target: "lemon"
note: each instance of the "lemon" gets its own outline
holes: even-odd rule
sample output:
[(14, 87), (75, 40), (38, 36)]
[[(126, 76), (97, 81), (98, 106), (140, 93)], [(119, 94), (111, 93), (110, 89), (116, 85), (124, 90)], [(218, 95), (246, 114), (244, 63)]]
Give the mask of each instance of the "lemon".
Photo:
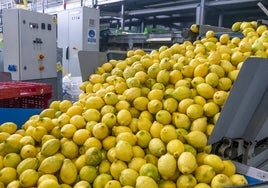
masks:
[(180, 101), (186, 98), (189, 98), (191, 96), (191, 92), (190, 88), (189, 88), (185, 86), (179, 86), (173, 91), (172, 95), (176, 100)]
[(238, 69), (234, 70), (233, 70), (229, 72), (227, 76), (229, 77), (227, 78), (230, 78), (233, 83), (237, 78), (240, 70)]
[(202, 84), (198, 84), (196, 88), (198, 94), (206, 99), (210, 99), (214, 97), (213, 96), (215, 92), (214, 88), (210, 85), (207, 83), (200, 83)]
[(197, 24), (193, 24), (190, 26), (190, 30), (194, 33), (198, 33), (199, 29)]
[(149, 131), (152, 125), (152, 122), (150, 121), (151, 120), (145, 117), (140, 117), (137, 122), (137, 126), (138, 130), (144, 130)]
[(236, 171), (236, 167), (234, 163), (230, 160), (223, 160), (223, 163), (225, 167), (223, 171), (220, 173), (227, 175), (229, 177), (233, 175), (233, 173), (234, 175)]
[(72, 138), (73, 134), (77, 131), (77, 127), (75, 125), (71, 124), (66, 124), (64, 125), (63, 125), (60, 131), (62, 137), (68, 138)]
[(108, 136), (109, 134), (109, 128), (106, 124), (102, 123), (98, 123), (94, 125), (92, 131), (93, 136), (98, 139), (101, 140), (102, 140)]
[(17, 172), (15, 168), (11, 167), (5, 167), (1, 169), (0, 172), (0, 182), (1, 182), (5, 185), (7, 185), (14, 180), (16, 180), (17, 176)]
[(198, 131), (205, 132), (207, 129), (207, 117), (202, 117), (198, 118), (192, 121), (191, 128), (190, 126), (190, 131)]
[(22, 160), (20, 155), (16, 153), (9, 153), (3, 157), (2, 160), (3, 166), (7, 167), (11, 167), (16, 168), (17, 166), (21, 161)]
[(194, 100), (190, 98), (187, 98), (183, 99), (179, 102), (178, 107), (178, 111), (181, 113), (186, 113), (186, 109), (192, 104), (194, 103)]
[(152, 138), (150, 141), (148, 146), (150, 153), (154, 155), (155, 156), (159, 157), (166, 153), (166, 149), (165, 144), (160, 138)]
[(196, 88), (197, 85), (201, 83), (204, 83), (205, 81), (205, 79), (203, 77), (199, 76), (195, 77), (191, 80), (191, 86), (194, 88)]
[(86, 103), (85, 105), (86, 109), (92, 108), (94, 109), (98, 109), (98, 110), (102, 108), (105, 104), (104, 100), (100, 97), (98, 96), (90, 96), (86, 99)]
[(188, 117), (192, 119), (196, 119), (202, 117), (204, 112), (203, 111), (203, 107), (199, 104), (191, 104), (191, 106), (190, 104), (186, 110), (186, 113)]
[(167, 143), (166, 148), (167, 152), (171, 154), (176, 158), (178, 158), (183, 151), (184, 153), (184, 144), (178, 139), (175, 139), (171, 140)]
[(69, 123), (70, 118), (71, 117), (64, 113), (62, 114), (57, 118), (60, 126), (62, 126), (68, 123)]
[(195, 156), (190, 152), (188, 151), (184, 151), (184, 153), (183, 151), (177, 160), (178, 169), (179, 169), (181, 173), (185, 174), (189, 174), (193, 172), (197, 168), (197, 164)]
[[(73, 186), (73, 188), (85, 187), (86, 188), (91, 188), (91, 184), (90, 186), (89, 182), (85, 181), (80, 181), (76, 182)], [(71, 186), (66, 184), (61, 184), (61, 187), (64, 188), (66, 187), (63, 187), (63, 185), (64, 185), (68, 186), (66, 188), (71, 188)]]
[(79, 130), (75, 131), (72, 138), (75, 143), (79, 145), (83, 145), (85, 141), (89, 138), (91, 134), (89, 130), (85, 129), (77, 129)]
[(65, 141), (63, 144), (62, 142), (61, 149), (61, 153), (65, 156), (71, 159), (73, 159), (77, 157), (78, 155), (79, 149), (77, 144), (71, 140), (69, 140)]
[(158, 186), (156, 182), (151, 178), (147, 176), (138, 176), (138, 178), (136, 180), (135, 188), (142, 188), (147, 187), (154, 188), (158, 188)]
[(116, 145), (115, 147), (116, 157), (121, 160), (124, 161), (128, 162), (131, 161), (131, 160), (133, 156), (133, 150), (131, 144), (128, 142), (123, 140), (119, 140)]
[(119, 182), (120, 180), (121, 185), (126, 186), (135, 186), (136, 180), (139, 175), (140, 174), (136, 171), (132, 169), (128, 168), (123, 170), (122, 170), (119, 177)]
[(182, 128), (186, 130), (188, 130), (191, 124), (191, 122), (189, 118), (186, 114), (177, 112), (174, 112), (172, 115), (172, 122), (174, 126), (175, 124), (176, 128)]
[(110, 148), (111, 148), (115, 146), (116, 142), (116, 137), (112, 136), (108, 136), (102, 140), (102, 143), (98, 142), (99, 148), (103, 147), (107, 152)]
[(214, 167), (212, 167), (208, 165), (201, 165), (197, 167), (195, 171), (195, 177), (197, 181), (201, 183), (205, 183), (209, 184), (216, 174), (213, 168)]
[(221, 173), (224, 170), (225, 166), (222, 159), (218, 156), (214, 154), (208, 154), (204, 159), (204, 161), (203, 159), (204, 164), (212, 166), (217, 174)]
[(59, 104), (59, 110), (63, 112), (67, 112), (68, 108), (70, 108), (72, 106), (72, 102), (69, 100), (62, 100)]
[(78, 156), (75, 160), (74, 158), (74, 163), (78, 171), (80, 171), (82, 167), (86, 165), (85, 154), (80, 154), (80, 156)]
[(226, 101), (228, 96), (228, 92), (220, 90), (218, 91), (216, 91), (213, 96), (213, 102), (216, 104), (220, 106), (223, 106), (225, 102)]
[(38, 188), (43, 188), (50, 187), (57, 188), (61, 188), (61, 187), (57, 181), (52, 179), (48, 179), (43, 181), (38, 185)]
[(157, 112), (155, 116), (155, 117), (158, 122), (163, 124), (166, 125), (170, 123), (172, 119), (171, 114), (166, 110), (161, 110)]
[(163, 109), (168, 111), (168, 112), (172, 113), (176, 111), (178, 107), (178, 103), (176, 99), (172, 98), (168, 98), (164, 100), (163, 103)]
[(70, 123), (76, 126), (78, 129), (83, 128), (86, 126), (86, 122), (85, 118), (81, 115), (75, 115), (70, 118)]
[(130, 124), (131, 122), (132, 117), (130, 112), (128, 110), (124, 109), (120, 110), (117, 114), (117, 121), (119, 125), (126, 126)]
[(74, 105), (70, 106), (66, 112), (67, 115), (71, 117), (75, 115), (81, 115), (83, 111), (83, 107), (78, 105)]
[(21, 158), (25, 159), (26, 158), (31, 157), (35, 157), (37, 153), (37, 148), (35, 146), (28, 144), (26, 145), (24, 145), (21, 149), (20, 154)]
[(172, 177), (175, 173), (177, 169), (177, 161), (174, 156), (168, 153), (167, 153), (163, 155), (158, 159), (157, 167), (160, 174), (162, 178), (166, 180)]
[(204, 97), (197, 95), (195, 96), (194, 96), (193, 100), (195, 101), (193, 102), (202, 106), (205, 104), (206, 104), (206, 99)]
[(140, 168), (139, 171), (139, 175), (143, 176), (147, 176), (152, 178), (157, 182), (159, 179), (160, 178), (157, 166), (151, 163), (145, 163), (147, 164), (143, 164)]
[(117, 135), (120, 134), (122, 132), (132, 132), (130, 128), (125, 126), (115, 126), (112, 128), (112, 132), (115, 136), (119, 136)]
[(121, 188), (121, 185), (119, 181), (115, 180), (111, 180), (109, 181), (105, 184), (104, 188)]
[(160, 134), (160, 136), (161, 140), (165, 143), (167, 143), (172, 140), (177, 138), (178, 137), (175, 127), (172, 125), (166, 125), (161, 129)]
[(209, 103), (206, 103), (203, 107), (204, 114), (208, 117), (212, 117), (217, 114), (220, 110), (220, 108), (216, 103), (212, 102), (207, 102)]
[(215, 72), (211, 72), (207, 74), (205, 78), (205, 83), (209, 84), (210, 86), (215, 87), (218, 85), (219, 81), (219, 77)]
[(39, 178), (39, 175), (37, 171), (33, 169), (28, 169), (24, 171), (20, 174), (19, 178), (20, 184), (21, 185), (24, 187), (28, 187), (35, 186)]
[(98, 170), (100, 174), (103, 173), (110, 173), (110, 170), (111, 162), (105, 159), (106, 160), (101, 160), (103, 161), (99, 164), (98, 169)]
[(245, 176), (240, 174), (234, 174), (229, 177), (231, 181), (234, 186), (240, 186), (247, 185), (248, 183), (248, 182)]
[(140, 146), (136, 145), (135, 145), (132, 147), (133, 151), (133, 157), (144, 157), (145, 156), (145, 152)]
[[(20, 187), (20, 183), (19, 180), (15, 180), (11, 182), (5, 187), (8, 188), (16, 188)], [(1, 181), (0, 186), (2, 188), (4, 188), (4, 185)]]
[(82, 117), (87, 121), (99, 121), (101, 117), (101, 112), (100, 114), (99, 110), (91, 108), (90, 108), (86, 110), (82, 113)]
[(18, 127), (17, 124), (16, 124), (13, 122), (5, 122), (1, 124), (0, 127), (0, 132), (5, 132), (11, 134), (15, 133)]
[(164, 70), (160, 70), (157, 75), (156, 77), (156, 81), (159, 83), (161, 83), (165, 85), (169, 82), (169, 74), (170, 74), (168, 70), (166, 69), (162, 69)]
[(125, 169), (127, 169), (127, 165), (126, 162), (125, 162), (121, 160), (116, 160), (114, 161), (113, 161), (110, 167), (110, 172), (112, 176), (115, 180), (119, 180), (120, 176), (120, 173)]
[(206, 134), (200, 131), (190, 131), (186, 136), (185, 134), (185, 138), (188, 144), (189, 144), (196, 148), (202, 148), (206, 146), (207, 144), (207, 138)]
[[(129, 110), (130, 108), (131, 107), (129, 102), (125, 100), (121, 100), (115, 105), (115, 111), (117, 110), (118, 111), (119, 111), (123, 109)], [(111, 112), (111, 113), (115, 113), (116, 112)]]
[(163, 109), (163, 104), (160, 100), (154, 99), (153, 99), (149, 101), (147, 105), (147, 108), (150, 113), (155, 114), (159, 111)]
[(223, 174), (219, 174), (215, 175), (211, 182), (211, 188), (217, 188), (228, 187), (232, 185), (232, 183), (229, 177)]
[(200, 183), (196, 184), (197, 185), (193, 188), (211, 188), (209, 184), (203, 183)]
[(112, 180), (112, 176), (110, 174), (102, 173), (104, 174), (99, 174), (95, 179), (93, 183), (93, 187), (97, 188), (101, 188), (105, 186), (107, 182), (110, 182), (108, 181)]
[(228, 77), (223, 77), (219, 79), (219, 82), (217, 86), (217, 89), (226, 91), (230, 90), (230, 89), (232, 86), (232, 80)]
[(184, 174), (180, 176), (179, 177), (176, 182), (177, 187), (183, 188), (194, 187), (195, 187), (196, 183), (197, 185), (197, 180), (195, 178), (192, 174)]
[(93, 183), (98, 174), (98, 171), (96, 167), (94, 166), (86, 165), (82, 167), (79, 172), (79, 178), (82, 180), (86, 181), (90, 183)]
[(121, 134), (120, 132), (116, 138), (116, 141), (119, 142), (121, 140), (127, 141), (129, 143), (133, 146), (135, 145), (137, 140), (136, 136), (132, 133), (128, 132), (122, 132)]
[(175, 182), (174, 182), (170, 180), (160, 180), (158, 183), (158, 187), (161, 188), (176, 188), (177, 187)]
[(90, 147), (92, 148), (87, 149), (85, 153), (85, 156), (86, 164), (92, 166), (97, 166), (102, 160), (102, 154), (100, 149), (95, 147)]
[[(139, 172), (141, 168), (145, 163), (146, 165), (146, 160), (144, 158), (140, 157), (133, 157), (132, 159), (128, 164), (128, 168), (130, 168), (138, 172)], [(147, 164), (149, 164), (148, 162)]]

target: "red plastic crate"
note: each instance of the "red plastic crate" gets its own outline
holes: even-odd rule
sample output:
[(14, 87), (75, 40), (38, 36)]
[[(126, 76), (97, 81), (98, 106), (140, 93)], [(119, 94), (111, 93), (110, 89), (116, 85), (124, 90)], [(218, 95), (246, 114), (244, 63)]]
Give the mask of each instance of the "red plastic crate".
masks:
[(52, 98), (52, 86), (49, 84), (41, 83), (29, 82), (13, 81), (9, 81), (11, 82), (0, 82), (0, 107), (13, 108), (47, 108), (49, 100)]

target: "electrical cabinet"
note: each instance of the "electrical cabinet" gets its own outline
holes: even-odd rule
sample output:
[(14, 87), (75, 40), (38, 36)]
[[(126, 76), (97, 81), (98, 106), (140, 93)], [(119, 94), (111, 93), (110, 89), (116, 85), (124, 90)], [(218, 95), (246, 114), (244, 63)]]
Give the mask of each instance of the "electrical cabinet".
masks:
[(63, 48), (63, 55), (62, 64), (63, 68), (66, 72), (70, 73), (72, 77), (81, 77), (81, 73), (78, 56), (78, 52), (82, 50), (90, 51), (94, 51), (97, 53), (99, 50), (99, 15), (100, 17), (99, 9), (88, 7), (81, 7), (62, 11), (57, 14), (58, 26), (58, 47)]
[(3, 34), (4, 46), (3, 50), (4, 62), (4, 71), (12, 73), (12, 80), (30, 80), (52, 78), (57, 77), (56, 63), (57, 59), (56, 29), (56, 21), (55, 16), (22, 9), (3, 9)]

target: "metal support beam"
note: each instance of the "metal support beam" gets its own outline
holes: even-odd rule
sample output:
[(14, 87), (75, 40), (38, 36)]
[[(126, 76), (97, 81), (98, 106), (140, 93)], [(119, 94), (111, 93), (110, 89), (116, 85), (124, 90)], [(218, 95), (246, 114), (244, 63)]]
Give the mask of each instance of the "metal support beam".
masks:
[(124, 20), (125, 12), (125, 6), (123, 2), (121, 5), (121, 29), (124, 30), (125, 24), (125, 18)]

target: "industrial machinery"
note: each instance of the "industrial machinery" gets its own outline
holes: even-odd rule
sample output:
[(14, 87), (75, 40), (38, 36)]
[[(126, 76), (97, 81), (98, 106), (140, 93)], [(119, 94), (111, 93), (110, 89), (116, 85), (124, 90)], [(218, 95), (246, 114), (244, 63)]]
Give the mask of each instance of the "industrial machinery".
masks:
[(81, 7), (62, 11), (57, 14), (58, 26), (58, 47), (63, 48), (63, 57), (62, 64), (63, 68), (67, 73), (71, 74), (71, 77), (81, 77), (81, 72), (79, 64), (78, 55), (78, 51), (83, 50), (98, 52), (99, 50), (99, 18), (100, 14), (98, 9), (87, 7)]
[[(268, 69), (268, 60), (263, 58), (248, 58), (244, 63), (235, 82), (228, 98), (225, 103), (214, 129), (209, 139), (209, 143), (213, 145), (213, 152), (226, 159), (232, 159), (248, 166), (257, 168), (264, 171), (268, 171), (268, 94), (268, 85), (267, 81), (268, 77), (267, 73)], [(268, 174), (256, 173), (259, 177), (268, 180)]]
[(57, 87), (58, 89), (56, 63), (57, 59), (56, 36), (56, 19), (51, 15), (20, 9), (3, 9), (3, 38), (4, 44), (3, 48), (4, 70), (6, 72), (10, 72), (12, 76), (12, 80), (17, 80), (37, 82), (42, 82), (52, 84), (54, 96), (51, 98), (56, 99), (57, 97)]

